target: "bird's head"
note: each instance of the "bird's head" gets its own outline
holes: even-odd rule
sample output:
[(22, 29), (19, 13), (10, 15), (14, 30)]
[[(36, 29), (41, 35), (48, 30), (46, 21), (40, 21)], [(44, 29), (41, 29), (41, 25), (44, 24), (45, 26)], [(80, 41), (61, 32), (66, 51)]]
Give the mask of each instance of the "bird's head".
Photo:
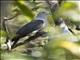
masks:
[(55, 25), (61, 25), (63, 23), (63, 19), (62, 18), (58, 18), (54, 21), (55, 23)]
[(48, 13), (46, 12), (39, 12), (36, 17), (36, 20), (40, 20), (44, 21), (47, 20)]
[(68, 30), (68, 28), (66, 24), (65, 23), (62, 18), (57, 18), (54, 22), (56, 23), (54, 24), (61, 27), (59, 28), (62, 28), (64, 30)]

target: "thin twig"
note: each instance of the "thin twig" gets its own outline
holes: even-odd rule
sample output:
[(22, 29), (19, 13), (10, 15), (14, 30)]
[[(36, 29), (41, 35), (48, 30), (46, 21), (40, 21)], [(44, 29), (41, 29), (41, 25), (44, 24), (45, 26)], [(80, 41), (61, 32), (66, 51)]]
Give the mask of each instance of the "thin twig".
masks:
[(5, 43), (8, 41), (9, 37), (8, 33), (9, 35), (9, 29), (6, 25), (6, 21), (11, 20), (18, 16), (19, 14), (20, 13), (16, 13), (15, 15), (9, 18), (5, 17), (4, 18), (2, 23), (4, 30), (4, 32), (5, 30), (7, 34), (6, 38), (6, 42)]
[(18, 16), (19, 14), (20, 13), (16, 13), (15, 15), (9, 18), (5, 17), (4, 16), (4, 20), (11, 20)]

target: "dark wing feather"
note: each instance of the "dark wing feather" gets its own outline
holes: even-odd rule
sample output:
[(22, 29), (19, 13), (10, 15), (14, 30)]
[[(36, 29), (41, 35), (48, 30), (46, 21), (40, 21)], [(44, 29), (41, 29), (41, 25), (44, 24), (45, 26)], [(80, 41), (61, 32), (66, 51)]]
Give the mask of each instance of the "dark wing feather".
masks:
[(41, 20), (37, 20), (33, 21), (25, 25), (16, 32), (16, 34), (21, 35), (19, 36), (23, 37), (31, 33), (36, 30), (40, 29), (43, 24), (43, 21)]

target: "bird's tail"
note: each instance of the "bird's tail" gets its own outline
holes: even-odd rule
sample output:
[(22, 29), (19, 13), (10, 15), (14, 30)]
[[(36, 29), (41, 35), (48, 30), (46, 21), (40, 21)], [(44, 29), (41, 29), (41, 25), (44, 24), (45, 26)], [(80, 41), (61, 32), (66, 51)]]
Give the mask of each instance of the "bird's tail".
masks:
[(17, 43), (18, 42), (20, 38), (16, 36), (17, 37), (15, 37), (10, 41), (14, 43), (11, 45), (11, 49), (15, 48)]
[(69, 27), (68, 29), (74, 36), (75, 34)]

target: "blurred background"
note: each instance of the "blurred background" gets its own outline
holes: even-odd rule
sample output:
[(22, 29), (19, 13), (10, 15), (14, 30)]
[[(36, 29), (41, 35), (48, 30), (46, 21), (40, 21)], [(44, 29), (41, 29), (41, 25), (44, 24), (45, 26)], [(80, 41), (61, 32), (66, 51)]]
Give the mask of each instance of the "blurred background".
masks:
[[(57, 7), (53, 8), (57, 10), (53, 11), (51, 10), (54, 5), (54, 4), (58, 3), (59, 0), (58, 1), (56, 0), (20, 0), (22, 1), (16, 0), (12, 1), (6, 0), (1, 0), (0, 2), (1, 6), (0, 19), (0, 44), (2, 45), (6, 41), (6, 37), (9, 36), (10, 40), (13, 37), (18, 29), (27, 23), (33, 20), (34, 20), (35, 16), (41, 11), (45, 11), (49, 13), (48, 18), (48, 26), (44, 28), (44, 31), (47, 32), (47, 39), (46, 37), (42, 38), (40, 37), (37, 39), (35, 40), (41, 40), (40, 43), (42, 45), (44, 45), (44, 47), (35, 47), (32, 49), (36, 51), (32, 51), (35, 52), (30, 55), (28, 55), (25, 51), (27, 50), (28, 46), (28, 44), (27, 43), (23, 45), (19, 46), (14, 49), (12, 50), (14, 51), (9, 52), (6, 50), (2, 50), (0, 47), (1, 59), (2, 60), (80, 60), (80, 30), (76, 30), (76, 26), (79, 25), (80, 25), (80, 1), (76, 0), (71, 1), (67, 0), (60, 0), (61, 4), (59, 5), (57, 9), (55, 8)], [(70, 34), (65, 35), (62, 31), (59, 26), (55, 26), (54, 20), (55, 22), (55, 20), (58, 16), (63, 18), (63, 19), (68, 27), (74, 32), (74, 35), (68, 35)], [(69, 37), (71, 40), (75, 40), (73, 39), (77, 38), (77, 41), (75, 42), (68, 41)], [(10, 20), (5, 21), (5, 18)], [(50, 2), (50, 6), (49, 4)], [(23, 53), (24, 52), (26, 53)]]

